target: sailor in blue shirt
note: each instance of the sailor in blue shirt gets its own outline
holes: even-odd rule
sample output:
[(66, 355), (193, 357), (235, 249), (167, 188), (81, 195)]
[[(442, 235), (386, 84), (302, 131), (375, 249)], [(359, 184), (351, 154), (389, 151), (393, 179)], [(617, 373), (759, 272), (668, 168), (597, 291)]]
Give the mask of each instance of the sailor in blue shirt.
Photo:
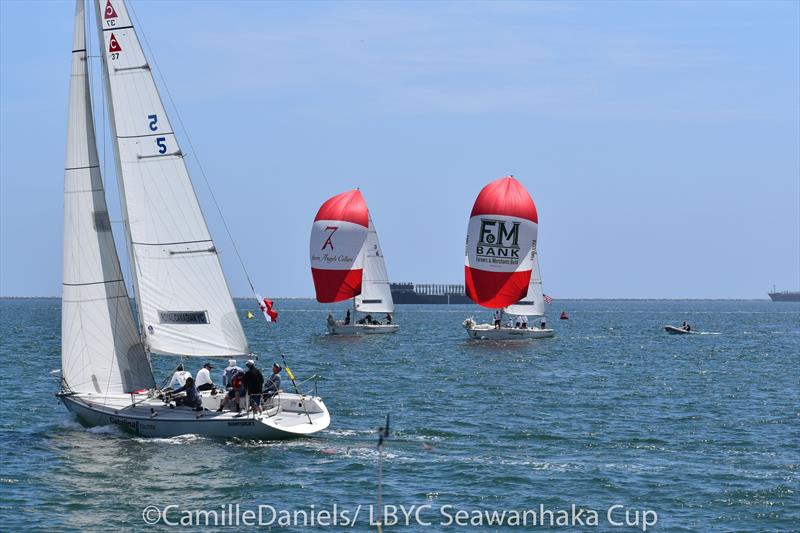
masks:
[(279, 374), (282, 369), (283, 368), (277, 363), (273, 363), (272, 370), (272, 375), (266, 379), (263, 391), (265, 396), (269, 398), (275, 395), (280, 389), (281, 379)]

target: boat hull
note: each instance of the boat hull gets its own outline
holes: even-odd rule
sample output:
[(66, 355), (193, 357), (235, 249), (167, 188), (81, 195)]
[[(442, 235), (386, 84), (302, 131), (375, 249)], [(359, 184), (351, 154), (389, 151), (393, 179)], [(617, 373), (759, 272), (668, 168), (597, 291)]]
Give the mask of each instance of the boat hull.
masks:
[(782, 292), (778, 292), (768, 293), (771, 300), (775, 302), (800, 302), (800, 292), (784, 291)]
[(675, 335), (679, 335), (684, 334), (682, 335), (691, 334), (695, 332), (685, 330), (679, 327), (673, 326), (668, 326), (670, 325), (666, 326), (665, 327), (665, 331), (670, 334)]
[[(187, 407), (177, 407), (171, 408), (162, 401), (155, 398), (136, 398), (136, 403), (131, 405), (130, 396), (105, 397), (82, 394), (59, 394), (59, 398), (68, 410), (89, 426), (115, 425), (125, 432), (144, 437), (155, 437), (166, 438), (189, 434), (220, 438), (234, 438), (278, 440), (311, 435), (324, 429), (330, 424), (330, 416), (321, 398), (282, 393), (274, 399), (264, 415), (240, 414), (229, 411), (218, 413), (214, 410), (195, 411)], [(222, 395), (216, 397), (203, 396), (203, 404), (206, 408), (218, 406)]]
[(489, 324), (478, 324), (469, 326), (463, 325), (470, 339), (477, 340), (523, 340), (549, 338), (554, 337), (554, 330), (549, 328), (527, 328), (523, 329), (519, 328), (509, 328), (505, 327), (497, 328)]
[(388, 324), (373, 325), (361, 324), (350, 324), (346, 325), (338, 322), (335, 324), (328, 324), (327, 327), (329, 335), (364, 335), (385, 334), (394, 333), (399, 330), (399, 325), (395, 324), (388, 325)]

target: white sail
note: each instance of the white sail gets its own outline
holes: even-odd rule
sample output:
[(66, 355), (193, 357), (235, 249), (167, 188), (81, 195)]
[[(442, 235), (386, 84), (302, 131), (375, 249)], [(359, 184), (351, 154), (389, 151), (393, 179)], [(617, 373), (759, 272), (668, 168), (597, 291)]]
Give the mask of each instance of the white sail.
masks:
[(141, 328), (147, 348), (155, 353), (194, 356), (230, 356), (248, 354), (249, 348), (222, 271), (216, 250), (195, 194), (183, 156), (158, 92), (149, 66), (123, 0), (95, 0), (108, 99), (111, 130), (114, 137), (118, 176), (124, 207), (124, 220), (129, 246)]
[(544, 299), (541, 275), (538, 258), (538, 252), (534, 252), (533, 266), (527, 294), (523, 299), (512, 305), (504, 308), (505, 313), (513, 315), (544, 316), (545, 312), (544, 305)]
[(62, 377), (65, 387), (74, 392), (94, 393), (99, 395), (125, 393), (154, 386), (153, 375), (136, 327), (113, 238), (98, 161), (89, 90), (84, 15), (84, 0), (77, 0), (73, 41), (64, 183), (64, 244), (62, 306)]
[(362, 249), (363, 261), (362, 292), (355, 297), (355, 307), (357, 311), (373, 313), (392, 313), (394, 309), (388, 276), (383, 255), (373, 221), (370, 214), (367, 236)]

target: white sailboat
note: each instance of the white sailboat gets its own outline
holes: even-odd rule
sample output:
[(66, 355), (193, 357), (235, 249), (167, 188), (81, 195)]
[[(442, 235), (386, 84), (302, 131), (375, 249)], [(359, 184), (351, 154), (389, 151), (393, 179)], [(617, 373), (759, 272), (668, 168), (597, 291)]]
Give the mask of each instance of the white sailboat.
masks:
[[(501, 340), (547, 338), (554, 336), (554, 330), (542, 325), (545, 316), (544, 297), (538, 259), (538, 253), (534, 252), (534, 264), (526, 296), (514, 304), (503, 308), (500, 315), (501, 325), (498, 329), (494, 324), (487, 323), (477, 324), (472, 316), (465, 320), (463, 325), (472, 339)], [(505, 315), (512, 317), (525, 317), (524, 327), (516, 327), (516, 319), (511, 317), (511, 326), (505, 319)]]
[[(538, 216), (535, 205), (527, 190), (511, 175), (492, 182), (482, 189), (475, 202), (470, 218), (465, 255), (465, 278), (467, 294), (473, 301), (485, 307), (496, 309), (493, 324), (486, 323), (478, 324), (472, 316), (464, 320), (462, 325), (471, 339), (482, 340), (515, 340), (553, 337), (555, 331), (546, 327), (543, 289), (536, 246), (538, 230)], [(520, 318), (519, 322), (513, 318), (509, 318), (510, 323), (504, 323), (504, 314)], [(531, 317), (539, 323), (528, 323), (528, 317)]]
[(353, 335), (393, 333), (399, 330), (399, 325), (393, 322), (394, 307), (384, 258), (372, 217), (360, 192), (356, 189), (334, 196), (323, 203), (315, 218), (310, 241), (310, 252), (312, 271), (318, 302), (328, 303), (352, 299), (352, 315), (349, 309), (345, 320), (337, 320), (329, 314), (326, 325), (330, 335)]
[(88, 78), (84, 0), (77, 0), (74, 30), (65, 176), (64, 265), (62, 303), (62, 384), (58, 397), (68, 409), (89, 425), (116, 424), (138, 435), (164, 437), (190, 433), (217, 437), (282, 438), (314, 434), (328, 426), (331, 418), (321, 397), (281, 391), (270, 399), (262, 414), (242, 417), (230, 412), (215, 412), (225, 394), (202, 393), (202, 411), (172, 405), (156, 388), (149, 355), (179, 355), (185, 357), (228, 357), (249, 358), (251, 354), (185, 164), (127, 9), (124, 0), (94, 0), (116, 166), (123, 206), (123, 218), (138, 312), (138, 328), (134, 319), (112, 234), (97, 155)]

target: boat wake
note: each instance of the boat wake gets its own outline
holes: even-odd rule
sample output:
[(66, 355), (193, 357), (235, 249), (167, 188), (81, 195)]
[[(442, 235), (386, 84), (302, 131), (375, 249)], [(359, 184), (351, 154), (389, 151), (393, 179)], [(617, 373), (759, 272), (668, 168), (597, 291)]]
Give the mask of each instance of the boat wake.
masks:
[(208, 440), (207, 438), (200, 435), (192, 434), (186, 434), (173, 437), (165, 438), (160, 438), (156, 437), (148, 438), (136, 437), (132, 439), (134, 442), (164, 444), (175, 445), (186, 444), (194, 442)]

